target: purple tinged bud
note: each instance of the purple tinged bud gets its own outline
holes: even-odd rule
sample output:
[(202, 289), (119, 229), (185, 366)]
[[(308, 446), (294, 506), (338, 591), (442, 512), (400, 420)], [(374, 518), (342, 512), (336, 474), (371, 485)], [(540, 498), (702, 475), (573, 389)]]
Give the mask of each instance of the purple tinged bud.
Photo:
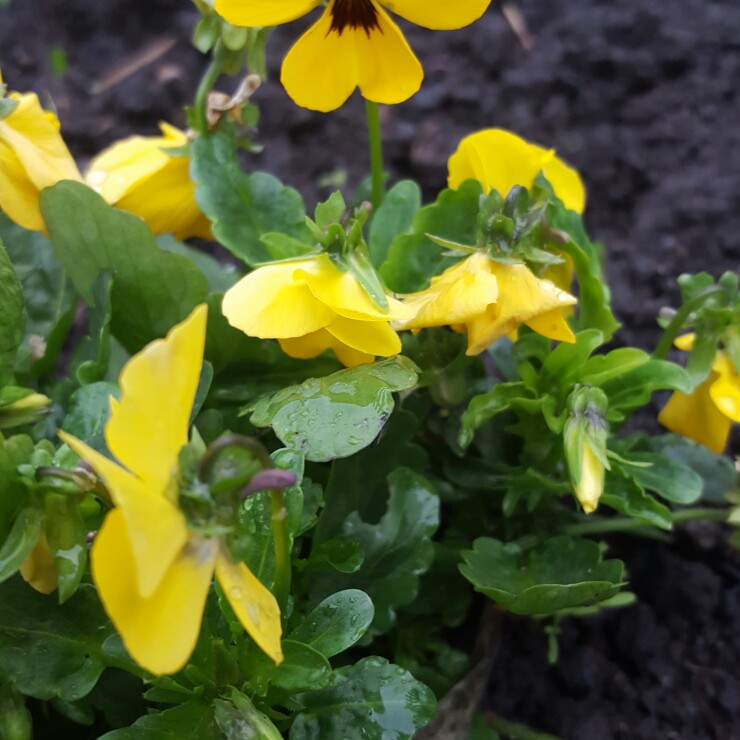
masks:
[(243, 499), (258, 491), (273, 489), (282, 489), (295, 485), (297, 479), (294, 473), (281, 469), (274, 468), (262, 470), (255, 474), (249, 483), (243, 490), (241, 494)]

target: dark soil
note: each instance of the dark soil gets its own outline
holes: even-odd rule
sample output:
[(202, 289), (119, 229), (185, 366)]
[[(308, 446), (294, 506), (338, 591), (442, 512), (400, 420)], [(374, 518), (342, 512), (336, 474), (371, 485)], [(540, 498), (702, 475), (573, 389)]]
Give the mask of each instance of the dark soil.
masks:
[[(434, 33), (414, 28), (407, 34), (428, 72), (424, 88), (409, 104), (383, 110), (388, 166), (393, 179), (410, 176), (420, 181), (429, 197), (445, 183), (447, 159), (463, 135), (488, 125), (510, 128), (535, 141), (553, 146), (582, 172), (590, 190), (587, 220), (591, 234), (607, 244), (607, 267), (617, 312), (624, 325), (619, 341), (651, 349), (658, 335), (654, 317), (661, 306), (677, 301), (675, 277), (684, 272), (738, 270), (740, 257), (740, 5), (734, 0), (584, 0), (568, 3), (519, 0), (535, 45), (526, 53), (495, 6), (477, 25), (459, 32)], [(543, 632), (528, 622), (510, 621), (493, 677), (490, 706), (501, 715), (566, 737), (599, 740), (613, 738), (740, 738), (740, 631), (740, 565), (711, 531), (678, 535), (671, 547), (632, 539), (615, 541), (615, 552), (627, 561), (638, 606), (563, 625), (560, 664), (547, 668)], [(135, 132), (152, 134), (159, 119), (183, 124), (181, 108), (193, 91), (204, 60), (187, 45), (195, 14), (186, 0), (14, 0), (0, 11), (0, 66), (12, 88), (50, 93), (58, 109), (67, 141), (82, 163), (112, 141)], [(259, 139), (266, 147), (253, 166), (275, 173), (303, 192), (309, 206), (328, 191), (318, 183), (345, 180), (353, 188), (367, 171), (363, 103), (357, 97), (335, 114), (323, 115), (295, 108), (275, 81), (257, 94), (264, 114)], [(171, 49), (139, 71), (112, 85), (109, 74), (145, 49), (170, 39)], [(272, 79), (276, 81), (278, 60), (299, 31), (300, 23), (281, 29), (271, 45)], [(54, 75), (48, 67), (49, 51), (62, 48), (70, 61), (65, 75)]]

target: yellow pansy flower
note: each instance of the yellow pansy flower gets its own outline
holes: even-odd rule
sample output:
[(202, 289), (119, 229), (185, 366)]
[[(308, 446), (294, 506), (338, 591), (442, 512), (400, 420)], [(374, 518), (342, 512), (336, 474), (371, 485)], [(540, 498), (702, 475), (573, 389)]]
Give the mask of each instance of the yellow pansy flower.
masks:
[(133, 136), (114, 144), (93, 159), (85, 175), (86, 182), (102, 196), (109, 204), (139, 216), (145, 221), (154, 234), (173, 233), (178, 240), (198, 236), (208, 239), (212, 238), (210, 223), (198, 207), (195, 196), (195, 185), (189, 175), (190, 158), (177, 150), (187, 144), (186, 133), (166, 123), (160, 123), (162, 135), (158, 137)]
[[(44, 232), (46, 228), (39, 206), (39, 195), (42, 190), (66, 179), (78, 181), (82, 179), (78, 169), (67, 147), (61, 137), (59, 119), (52, 113), (43, 110), (36, 95), (32, 93), (22, 94), (10, 93), (4, 102), (13, 101), (17, 104), (6, 117), (0, 118), (0, 208), (14, 222), (27, 229)], [(0, 75), (0, 88), (3, 79)]]
[[(740, 377), (729, 356), (720, 349), (714, 358), (708, 378), (689, 394), (674, 392), (658, 416), (659, 422), (673, 432), (689, 438), (719, 454), (724, 451), (730, 433), (732, 422), (740, 422)], [(691, 351), (696, 336), (691, 333), (678, 337), (674, 343), (680, 350)]]
[[(340, 107), (358, 86), (365, 98), (378, 103), (393, 104), (402, 102), (417, 92), (423, 79), (423, 70), (400, 29), (387, 13), (386, 9), (417, 25), (436, 30), (449, 30), (463, 27), (478, 19), (488, 7), (490, 0), (340, 0), (329, 0), (319, 20), (297, 41), (283, 62), (281, 80), (290, 97), (300, 106), (326, 112)], [(215, 0), (215, 10), (233, 25), (252, 27), (272, 26), (292, 21), (308, 13), (321, 4), (321, 0)]]
[(476, 253), (449, 268), (431, 280), (430, 288), (403, 297), (404, 303), (414, 310), (415, 316), (409, 320), (393, 323), (396, 329), (418, 329), (447, 325), (458, 331), (467, 331), (468, 345), (466, 355), (477, 355), (497, 339), (513, 331), (523, 324), (546, 337), (560, 341), (573, 342), (575, 337), (562, 314), (562, 308), (577, 303), (576, 298), (555, 286), (552, 282), (538, 278), (524, 265), (497, 262), (483, 253)]
[(111, 413), (105, 429), (106, 443), (118, 462), (112, 461), (62, 430), (59, 436), (95, 469), (108, 488), (116, 508), (108, 513), (91, 550), (92, 573), (102, 602), (134, 660), (153, 674), (171, 674), (182, 668), (193, 651), (200, 629), (204, 606), (214, 572), (232, 609), (253, 640), (276, 662), (282, 661), (280, 609), (274, 597), (242, 562), (234, 562), (222, 538), (192, 532), (178, 504), (178, 455), (188, 440), (188, 424), (202, 366), (207, 310), (203, 304), (164, 338), (150, 344), (128, 362), (120, 375), (121, 401), (111, 398)]
[(264, 265), (246, 276), (224, 295), (222, 310), (230, 324), (251, 336), (278, 339), (283, 351), (290, 356), (303, 359), (315, 357), (328, 349), (332, 349), (343, 365), (350, 366), (371, 362), (378, 356), (387, 357), (401, 352), (400, 338), (388, 323), (392, 320), (411, 318), (412, 311), (395, 299), (388, 297), (389, 310), (382, 310), (370, 297), (351, 273), (341, 271), (325, 253), (318, 256), (294, 261)]
[(556, 156), (555, 150), (543, 148), (503, 129), (491, 128), (474, 133), (464, 138), (448, 162), (448, 183), (450, 188), (456, 188), (467, 179), (478, 179), (486, 193), (493, 189), (504, 197), (512, 187), (517, 185), (531, 189), (537, 174), (542, 171), (556, 194), (568, 209), (583, 213), (586, 202), (586, 191), (578, 172)]

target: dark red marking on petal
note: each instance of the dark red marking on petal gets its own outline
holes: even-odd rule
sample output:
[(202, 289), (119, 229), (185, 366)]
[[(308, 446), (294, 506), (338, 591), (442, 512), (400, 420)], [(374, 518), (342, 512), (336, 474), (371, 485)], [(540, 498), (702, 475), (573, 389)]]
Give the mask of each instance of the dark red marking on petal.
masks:
[(332, 22), (330, 31), (336, 31), (340, 36), (347, 27), (352, 29), (363, 28), (369, 37), (371, 31), (380, 29), (377, 9), (371, 0), (335, 0), (331, 10)]

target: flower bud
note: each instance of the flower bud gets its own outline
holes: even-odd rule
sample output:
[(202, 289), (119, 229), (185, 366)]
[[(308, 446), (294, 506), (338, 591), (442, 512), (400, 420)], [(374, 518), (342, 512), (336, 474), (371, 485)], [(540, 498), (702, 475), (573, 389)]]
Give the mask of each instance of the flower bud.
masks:
[(564, 431), (564, 444), (566, 459), (575, 494), (585, 513), (589, 514), (595, 511), (603, 491), (604, 470), (610, 468), (606, 455), (606, 441), (608, 433), (608, 425), (606, 418), (608, 403), (607, 397), (600, 389), (587, 386), (577, 386), (570, 395), (568, 402), (568, 417)]

